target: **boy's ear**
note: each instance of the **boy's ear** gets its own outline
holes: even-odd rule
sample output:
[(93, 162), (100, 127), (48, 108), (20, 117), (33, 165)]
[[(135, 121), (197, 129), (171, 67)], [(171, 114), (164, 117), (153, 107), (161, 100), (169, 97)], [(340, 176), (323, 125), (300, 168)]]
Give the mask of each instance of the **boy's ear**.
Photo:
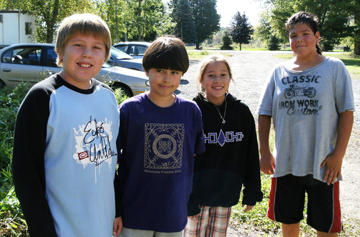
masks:
[(56, 53), (58, 54), (59, 59), (61, 59), (62, 60), (63, 58), (63, 54), (61, 52), (57, 51)]
[(320, 33), (318, 30), (315, 34), (316, 40), (317, 38), (317, 44), (320, 40)]
[(145, 70), (145, 73), (148, 78), (149, 76), (149, 72)]

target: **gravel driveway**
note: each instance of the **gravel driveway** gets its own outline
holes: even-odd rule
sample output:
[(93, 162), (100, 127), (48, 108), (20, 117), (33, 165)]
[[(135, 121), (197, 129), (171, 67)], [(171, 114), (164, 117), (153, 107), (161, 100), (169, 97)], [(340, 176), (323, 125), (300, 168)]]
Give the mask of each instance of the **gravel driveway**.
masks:
[[(275, 54), (283, 54), (284, 52), (252, 51), (222, 51), (232, 55), (226, 58), (231, 66), (234, 82), (231, 83), (229, 91), (238, 98), (248, 105), (250, 109), (254, 114), (262, 91), (265, 79), (273, 67), (284, 60), (272, 56)], [(343, 180), (340, 185), (342, 210), (344, 223), (352, 223), (356, 228), (360, 229), (360, 202), (358, 197), (360, 178), (360, 160), (357, 155), (360, 150), (360, 80), (353, 80), (353, 87), (356, 109), (355, 113), (354, 126), (345, 158), (344, 158), (342, 171), (343, 175)], [(179, 96), (191, 99), (197, 94), (196, 78), (199, 70), (200, 61), (191, 61), (189, 71), (183, 76), (183, 80), (180, 85), (177, 92)], [(243, 230), (229, 228), (229, 232), (228, 236), (259, 236), (259, 233), (250, 233), (244, 234)], [(219, 53), (220, 51), (216, 51), (213, 53)]]

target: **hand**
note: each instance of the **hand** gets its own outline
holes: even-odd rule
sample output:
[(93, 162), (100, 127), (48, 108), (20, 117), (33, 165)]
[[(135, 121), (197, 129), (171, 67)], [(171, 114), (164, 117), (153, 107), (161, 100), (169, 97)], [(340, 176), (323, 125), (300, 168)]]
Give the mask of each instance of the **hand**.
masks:
[(246, 206), (245, 210), (244, 208), (244, 213), (246, 213), (248, 211), (252, 210), (254, 206), (251, 206), (243, 204), (242, 207), (245, 207)]
[(336, 156), (334, 153), (326, 157), (326, 159), (322, 162), (321, 167), (322, 168), (326, 165), (325, 172), (323, 179), (324, 182), (327, 182), (328, 185), (333, 184), (335, 183), (336, 179), (339, 179), (341, 175), (342, 162), (342, 158), (344, 158), (340, 156)]
[(113, 236), (117, 236), (119, 235), (121, 231), (123, 226), (122, 219), (121, 217), (116, 217), (118, 218), (115, 218), (113, 225)]
[(261, 154), (260, 159), (260, 167), (261, 171), (265, 174), (269, 174), (270, 175), (274, 174), (276, 161), (272, 154), (269, 152), (265, 154)]

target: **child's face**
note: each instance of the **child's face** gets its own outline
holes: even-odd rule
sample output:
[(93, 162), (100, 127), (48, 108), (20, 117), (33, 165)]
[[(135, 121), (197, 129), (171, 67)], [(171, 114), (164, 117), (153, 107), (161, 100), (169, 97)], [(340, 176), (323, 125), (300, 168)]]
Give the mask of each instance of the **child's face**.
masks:
[(172, 97), (173, 94), (178, 87), (183, 73), (182, 71), (173, 70), (169, 69), (159, 69), (151, 68), (146, 74), (149, 78), (150, 86), (149, 97), (160, 99), (163, 98), (167, 98)]
[(225, 98), (225, 93), (228, 91), (229, 87), (230, 80), (231, 80), (226, 64), (222, 62), (212, 62), (207, 66), (202, 78), (201, 83), (205, 88), (205, 94), (207, 99), (211, 102), (217, 105), (221, 105), (223, 102)]
[(63, 60), (63, 71), (61, 75), (67, 82), (79, 88), (84, 89), (88, 89), (91, 85), (90, 79), (97, 75), (101, 69), (105, 59), (106, 49), (104, 41), (100, 38), (94, 38), (93, 35), (86, 36), (79, 33), (67, 41), (62, 55), (59, 52), (59, 58)]
[(312, 53), (316, 52), (316, 44), (319, 42), (320, 34), (319, 32), (314, 33), (308, 25), (300, 23), (298, 23), (290, 30), (289, 35), (289, 39), (291, 48), (294, 53), (298, 56), (305, 56)]

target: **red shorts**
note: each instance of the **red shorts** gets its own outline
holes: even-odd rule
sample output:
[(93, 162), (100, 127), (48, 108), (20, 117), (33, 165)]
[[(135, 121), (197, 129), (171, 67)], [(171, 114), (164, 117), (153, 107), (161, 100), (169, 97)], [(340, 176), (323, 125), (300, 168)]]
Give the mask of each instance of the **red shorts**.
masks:
[(339, 196), (339, 181), (332, 185), (328, 185), (325, 183), (315, 179), (310, 175), (299, 177), (290, 174), (282, 177), (272, 178), (270, 194), (269, 207), (267, 215), (270, 219), (286, 224), (294, 224), (300, 222), (303, 218), (303, 214), (305, 199), (305, 192), (308, 194), (307, 223), (315, 229), (319, 231), (330, 233), (338, 232), (342, 231), (341, 214)]

